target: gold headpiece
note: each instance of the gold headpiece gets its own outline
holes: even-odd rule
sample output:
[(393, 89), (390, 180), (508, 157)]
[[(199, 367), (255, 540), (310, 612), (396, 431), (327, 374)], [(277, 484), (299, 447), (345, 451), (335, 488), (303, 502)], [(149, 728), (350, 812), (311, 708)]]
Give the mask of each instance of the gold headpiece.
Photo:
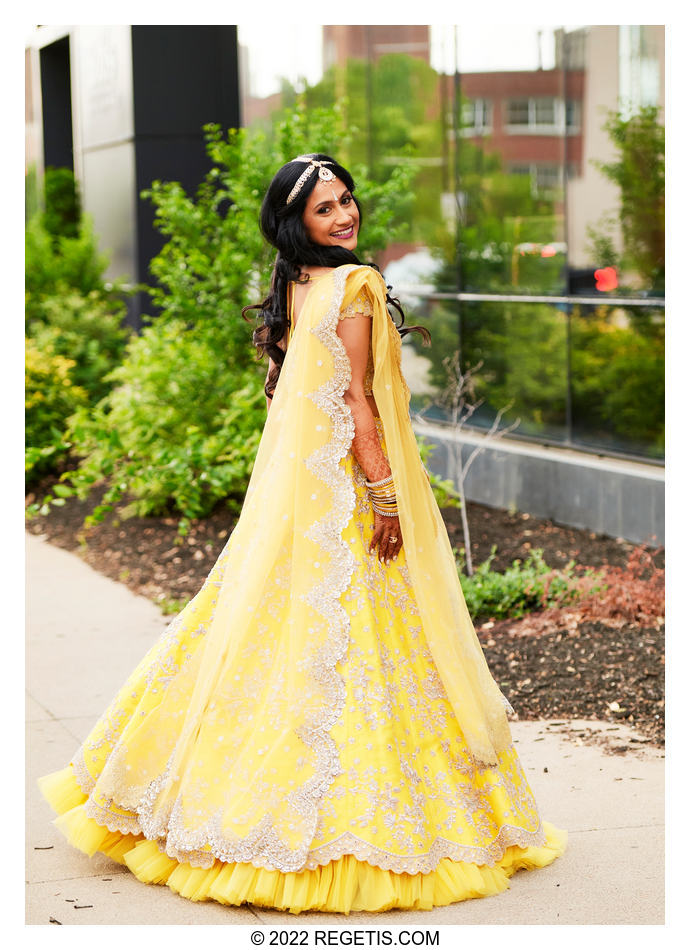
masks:
[(317, 168), (318, 170), (318, 177), (323, 181), (333, 181), (337, 176), (329, 169), (324, 166), (335, 164), (329, 161), (319, 161), (307, 156), (299, 156), (291, 162), (303, 162), (308, 163), (307, 167), (298, 179), (288, 196), (286, 206), (290, 204), (298, 194), (306, 181)]

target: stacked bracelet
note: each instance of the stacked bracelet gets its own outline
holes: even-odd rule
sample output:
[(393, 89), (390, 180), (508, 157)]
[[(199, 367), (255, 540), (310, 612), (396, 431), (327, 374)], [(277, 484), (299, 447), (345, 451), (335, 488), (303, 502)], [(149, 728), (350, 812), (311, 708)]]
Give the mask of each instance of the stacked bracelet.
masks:
[(397, 517), (398, 513), (396, 499), (395, 489), (392, 475), (375, 482), (365, 481), (372, 504), (373, 510), (378, 514), (391, 517)]

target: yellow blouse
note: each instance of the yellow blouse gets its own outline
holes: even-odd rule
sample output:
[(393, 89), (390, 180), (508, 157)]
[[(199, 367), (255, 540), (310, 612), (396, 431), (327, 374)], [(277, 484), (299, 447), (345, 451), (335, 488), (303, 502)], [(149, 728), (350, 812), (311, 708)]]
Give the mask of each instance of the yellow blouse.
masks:
[[(364, 285), (354, 298), (351, 303), (340, 309), (339, 319), (352, 318), (358, 314), (369, 317), (373, 316), (372, 302), (367, 289)], [(368, 358), (364, 382), (364, 395), (374, 395), (372, 391), (374, 371), (373, 356), (370, 337)], [(294, 315), (294, 293), (290, 292), (289, 313), (290, 320), (288, 328), (288, 346), (291, 339), (295, 324)]]

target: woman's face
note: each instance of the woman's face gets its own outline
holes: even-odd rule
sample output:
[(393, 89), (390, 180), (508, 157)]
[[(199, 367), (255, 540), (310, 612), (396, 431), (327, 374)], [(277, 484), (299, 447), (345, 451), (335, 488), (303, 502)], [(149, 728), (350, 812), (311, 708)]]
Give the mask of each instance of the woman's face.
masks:
[(350, 250), (356, 249), (359, 224), (359, 211), (350, 192), (344, 183), (337, 177), (331, 181), (318, 180), (309, 197), (303, 213), (303, 220), (308, 236), (312, 242), (321, 245), (342, 246)]

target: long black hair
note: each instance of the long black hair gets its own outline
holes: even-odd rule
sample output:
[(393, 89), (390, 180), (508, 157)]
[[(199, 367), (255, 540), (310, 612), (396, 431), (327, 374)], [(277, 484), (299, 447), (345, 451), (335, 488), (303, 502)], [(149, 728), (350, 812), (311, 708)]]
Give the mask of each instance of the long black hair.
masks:
[[(306, 167), (306, 163), (291, 161), (282, 166), (272, 180), (262, 203), (260, 215), (260, 227), (265, 238), (277, 251), (269, 293), (261, 303), (243, 307), (242, 314), (247, 321), (247, 311), (259, 310), (263, 321), (253, 332), (253, 342), (261, 359), (267, 353), (276, 365), (265, 384), (265, 394), (272, 398), (285, 355), (279, 344), (286, 335), (289, 321), (287, 295), (289, 282), (307, 282), (310, 278), (302, 273), (302, 268), (311, 266), (336, 267), (349, 263), (358, 265), (363, 264), (352, 251), (341, 246), (321, 245), (312, 242), (308, 236), (302, 218), (308, 198), (319, 179), (316, 172), (311, 174), (291, 202), (287, 203), (288, 197)], [(362, 209), (354, 193), (355, 184), (351, 174), (331, 157), (322, 153), (312, 153), (305, 157), (330, 163), (327, 167), (344, 183), (352, 195), (362, 222)], [(401, 324), (395, 324), (401, 337), (412, 331), (420, 332), (428, 346), (431, 338), (428, 330), (422, 326), (403, 327), (404, 315), (400, 302), (387, 293), (386, 300), (401, 316)], [(368, 263), (372, 267), (378, 270), (375, 264)]]

